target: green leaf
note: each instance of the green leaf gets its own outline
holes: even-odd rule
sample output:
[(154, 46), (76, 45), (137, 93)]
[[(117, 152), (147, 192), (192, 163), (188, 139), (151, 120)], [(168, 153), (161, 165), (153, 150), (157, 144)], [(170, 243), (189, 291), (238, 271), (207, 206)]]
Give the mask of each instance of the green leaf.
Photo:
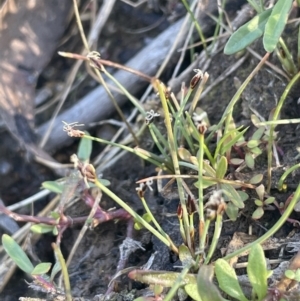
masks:
[(276, 47), (282, 33), (287, 22), (288, 17), (293, 1), (294, 0), (278, 0), (277, 2), (272, 9), (271, 15), (270, 16), (265, 26), (265, 30), (263, 39), (263, 43), (264, 47), (267, 52), (273, 52)]
[[(83, 138), (80, 139), (80, 142), (78, 148), (77, 155), (80, 160), (84, 162), (88, 162), (90, 158), (92, 150), (92, 140), (88, 139), (83, 137)], [(88, 132), (84, 132), (88, 135), (90, 134)]]
[(287, 278), (291, 279), (295, 279), (296, 274), (295, 273), (294, 271), (290, 270), (286, 270), (285, 273), (284, 273)]
[(228, 262), (222, 259), (218, 259), (215, 264), (215, 272), (219, 285), (219, 286), (225, 293), (234, 298), (240, 301), (248, 301), (248, 300), (244, 295), (242, 290), (239, 284), (235, 271), (228, 263)]
[(55, 237), (56, 236), (58, 235), (58, 228), (56, 227), (54, 227), (52, 233)]
[(222, 156), (219, 160), (217, 164), (216, 173), (216, 177), (219, 179), (223, 179), (225, 176), (227, 169), (228, 165), (227, 160), (225, 156)]
[(255, 188), (257, 194), (260, 200), (263, 200), (264, 198), (265, 192), (265, 188), (263, 184), (259, 185), (259, 186)]
[(198, 291), (202, 301), (225, 301), (225, 300), (221, 295), (218, 289), (214, 283), (213, 282), (213, 277), (214, 273), (213, 266), (209, 265), (202, 265), (199, 270), (199, 272), (197, 278)]
[(295, 278), (294, 279), (298, 282), (300, 282), (300, 269), (298, 268), (295, 273)]
[(263, 206), (264, 203), (262, 203), (264, 202), (258, 199), (255, 199), (254, 201), (255, 205), (259, 206)]
[(238, 216), (238, 212), (239, 210), (237, 206), (236, 206), (232, 203), (228, 203), (226, 207), (225, 211), (227, 215), (231, 221), (236, 221)]
[(226, 153), (227, 151), (231, 149), (231, 148), (234, 144), (238, 143), (239, 140), (244, 138), (243, 137), (244, 133), (248, 130), (248, 127), (246, 128), (240, 132), (238, 131), (240, 130), (234, 129), (234, 130), (229, 132), (223, 136), (217, 145), (217, 147), (215, 153), (215, 158), (219, 155)]
[(245, 156), (245, 160), (246, 164), (250, 169), (254, 169), (255, 162), (253, 156), (252, 158), (252, 154), (247, 152)]
[(57, 220), (60, 219), (61, 216), (58, 212), (52, 211), (50, 214), (51, 217)]
[(45, 262), (47, 263), (41, 263), (35, 266), (34, 270), (30, 273), (33, 275), (42, 275), (48, 273), (50, 269), (52, 264), (49, 262)]
[(249, 183), (250, 182), (252, 184), (256, 184), (260, 183), (263, 179), (263, 174), (258, 174), (254, 176), (250, 179)]
[(163, 286), (158, 284), (154, 284), (153, 291), (154, 295), (157, 296), (161, 294), (163, 292), (164, 288)]
[(232, 34), (230, 38), (226, 44), (224, 49), (224, 53), (228, 55), (233, 54), (244, 49), (252, 43), (257, 39), (262, 36), (268, 19), (271, 14), (272, 10), (269, 9), (259, 14), (242, 26), (236, 31)]
[(48, 225), (44, 224), (35, 224), (30, 227), (30, 230), (35, 233), (42, 234), (52, 232), (55, 226)]
[(56, 276), (57, 273), (61, 271), (61, 266), (59, 262), (60, 261), (56, 261), (56, 262), (53, 267), (51, 273), (51, 281), (53, 281), (55, 276)]
[(15, 241), (15, 240), (5, 233), (2, 237), (2, 245), (6, 252), (19, 268), (23, 271), (29, 274), (33, 271), (34, 267), (30, 260), (26, 254), (22, 249)]
[(253, 212), (252, 217), (255, 221), (256, 220), (260, 219), (263, 215), (264, 213), (264, 209), (261, 207), (259, 207)]
[(251, 138), (251, 140), (260, 140), (262, 137), (265, 130), (265, 128), (263, 127), (259, 127), (254, 133)]
[(249, 195), (243, 191), (237, 191), (237, 193), (238, 193), (240, 197), (243, 202), (247, 200), (249, 197)]
[(134, 224), (134, 229), (137, 231), (139, 231), (145, 227), (140, 223), (136, 222)]
[(222, 183), (221, 185), (221, 189), (223, 190), (225, 195), (229, 198), (230, 201), (240, 209), (243, 209), (245, 206), (243, 201), (241, 197), (237, 191), (232, 186), (232, 185)]
[(243, 163), (245, 161), (243, 159), (237, 158), (232, 158), (231, 160), (230, 158), (230, 163), (234, 165), (239, 165)]
[(109, 180), (103, 179), (99, 179), (99, 181), (102, 185), (107, 186), (109, 186), (111, 184)]
[(260, 143), (260, 141), (258, 140), (251, 140), (247, 143), (247, 147), (251, 149), (258, 146)]
[(263, 249), (260, 244), (255, 244), (251, 249), (248, 260), (247, 271), (248, 276), (252, 286), (258, 297), (258, 300), (263, 300), (267, 293), (267, 287), (268, 289), (267, 280), (267, 276), (268, 272), (267, 268), (266, 261)]
[[(134, 225), (134, 229), (138, 231), (144, 228), (144, 227), (141, 223), (136, 220), (135, 219)], [(151, 216), (150, 214), (146, 213), (144, 214), (143, 214), (142, 218), (148, 223), (150, 223), (152, 221)]]
[(203, 301), (200, 296), (198, 291), (198, 287), (196, 283), (194, 284), (188, 284), (184, 286), (184, 289), (188, 296), (189, 296), (193, 299), (191, 300), (199, 301)]
[(255, 114), (251, 114), (251, 120), (254, 125), (254, 126), (259, 127), (256, 125), (262, 121), (255, 115)]
[(144, 213), (146, 214), (143, 214), (142, 218), (148, 223), (150, 223), (152, 220), (152, 218), (150, 214), (148, 213)]
[(182, 263), (183, 267), (186, 267), (184, 266), (189, 265), (194, 261), (190, 251), (188, 247), (182, 244), (183, 245), (180, 245), (178, 250), (179, 252), (179, 258)]
[(178, 154), (180, 158), (180, 159), (185, 161), (190, 162), (190, 159), (192, 155), (191, 154), (187, 149), (180, 147), (178, 150)]
[[(203, 189), (204, 189), (217, 184), (218, 183), (214, 180), (210, 180), (209, 178), (207, 179), (202, 179), (202, 181)], [(199, 181), (198, 181), (194, 183), (194, 186), (198, 188), (199, 186)]]
[(269, 205), (274, 203), (275, 199), (275, 197), (271, 197), (267, 198), (264, 202), (264, 204)]
[(60, 194), (62, 193), (64, 186), (63, 184), (60, 184), (55, 181), (46, 181), (42, 183), (42, 187), (49, 190), (49, 191)]
[(257, 155), (257, 156), (261, 154), (262, 152), (262, 150), (258, 147), (254, 147), (250, 149), (250, 152), (253, 154)]
[(212, 177), (216, 177), (216, 172), (214, 168), (205, 160), (203, 162), (203, 170), (205, 171), (204, 175), (207, 176)]

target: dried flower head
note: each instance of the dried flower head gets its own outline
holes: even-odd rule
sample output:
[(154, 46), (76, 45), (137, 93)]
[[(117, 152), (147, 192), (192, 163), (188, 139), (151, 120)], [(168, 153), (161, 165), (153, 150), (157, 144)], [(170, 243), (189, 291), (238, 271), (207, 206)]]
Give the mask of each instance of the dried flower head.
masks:
[(146, 184), (144, 183), (140, 183), (138, 187), (136, 187), (136, 191), (139, 197), (139, 198), (143, 198), (146, 190), (147, 188)]
[(137, 193), (140, 198), (143, 198), (146, 190), (147, 188), (151, 191), (153, 191), (153, 189), (151, 185), (153, 184), (153, 179), (149, 179), (151, 180), (146, 181), (146, 183), (140, 183), (139, 187), (136, 188)]
[(81, 126), (84, 126), (84, 124), (78, 124), (78, 122), (69, 123), (69, 124), (63, 121), (62, 120), (63, 124), (64, 122), (63, 131), (67, 132), (68, 136), (73, 137), (83, 137), (85, 134), (85, 132), (79, 130), (74, 128)]
[(95, 170), (95, 169), (92, 164), (89, 164), (81, 162), (78, 158), (76, 154), (73, 154), (71, 157), (71, 162), (75, 163), (74, 164), (74, 167), (78, 169), (83, 177), (84, 178), (88, 181), (94, 183), (96, 182), (97, 176)]
[(203, 119), (207, 117), (207, 113), (205, 112), (203, 112), (199, 115), (194, 112), (192, 118), (197, 129), (201, 134), (205, 134), (205, 133), (207, 130), (207, 123)]
[(226, 204), (222, 195), (222, 190), (218, 190), (213, 192), (208, 201), (204, 206), (206, 218), (213, 220), (217, 215), (218, 214), (222, 214), (226, 208)]
[(201, 79), (202, 81), (203, 76), (203, 72), (199, 69), (195, 69), (192, 71), (196, 72), (196, 75), (194, 75), (190, 82), (190, 88), (193, 89), (194, 89), (199, 82)]
[(151, 110), (147, 112), (146, 113), (145, 121), (147, 125), (148, 124), (152, 123), (154, 118), (157, 117), (161, 116), (160, 115), (159, 113), (154, 112), (154, 110)]
[(103, 71), (103, 67), (104, 68), (100, 61), (101, 59), (100, 53), (96, 52), (97, 51), (93, 51), (91, 52), (87, 55), (87, 59), (88, 59), (90, 63), (90, 67), (91, 66), (95, 68), (101, 70), (99, 71)]

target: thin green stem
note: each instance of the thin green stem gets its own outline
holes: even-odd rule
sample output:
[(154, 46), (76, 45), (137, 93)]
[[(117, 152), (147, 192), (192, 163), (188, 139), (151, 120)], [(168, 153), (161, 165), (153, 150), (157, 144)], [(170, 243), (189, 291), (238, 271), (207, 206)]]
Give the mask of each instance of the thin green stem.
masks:
[(130, 94), (126, 88), (118, 81), (115, 78), (115, 77), (108, 72), (107, 71), (104, 67), (103, 70), (103, 71), (105, 75), (115, 83), (124, 94), (131, 102), (134, 106), (136, 108), (137, 108), (140, 113), (144, 116), (146, 116), (146, 115), (145, 111), (143, 107), (140, 103), (134, 96)]
[[(170, 149), (175, 175), (180, 175), (180, 171), (178, 159), (177, 154), (176, 144), (173, 133), (171, 121), (169, 117), (169, 111), (167, 101), (164, 92), (164, 88), (162, 83), (157, 80), (156, 83), (159, 93), (161, 101), (165, 116), (165, 123), (167, 131), (168, 138), (170, 146)], [(184, 193), (182, 182), (182, 178), (176, 178), (177, 182), (178, 190), (179, 197), (182, 209), (183, 215), (183, 219), (185, 230), (188, 247), (191, 249), (191, 240), (189, 234), (190, 233), (189, 228), (189, 222)]]
[(90, 52), (90, 50), (87, 39), (86, 38), (83, 27), (82, 25), (80, 16), (77, 3), (77, 0), (73, 0), (74, 11), (78, 27), (81, 37), (82, 41), (87, 52)]
[(142, 197), (140, 198), (143, 204), (144, 208), (147, 213), (151, 218), (151, 220), (159, 232), (172, 243), (173, 246), (174, 244), (170, 239), (169, 235), (162, 229), (160, 225), (155, 218), (152, 213), (148, 206), (148, 205), (144, 197)]
[(205, 264), (208, 264), (211, 259), (211, 258), (214, 253), (217, 246), (218, 241), (221, 233), (222, 227), (222, 222), (223, 218), (222, 214), (217, 214), (217, 218), (216, 218), (214, 234), (210, 246), (208, 253), (205, 260)]
[(294, 63), (292, 55), (283, 39), (283, 38), (280, 37), (279, 42), (280, 47), (281, 47), (284, 54), (282, 56), (280, 50), (279, 51), (277, 48), (276, 53), (283, 66), (290, 76), (294, 76), (297, 72), (297, 68)]
[(65, 260), (58, 245), (54, 243), (52, 243), (52, 246), (58, 260), (60, 264), (62, 272), (64, 283), (66, 297), (67, 301), (72, 301), (71, 288), (69, 276)]
[[(270, 128), (268, 144), (267, 148), (268, 164), (268, 178), (267, 189), (267, 193), (270, 193), (271, 187), (272, 166), (272, 158), (273, 154), (272, 150), (274, 139), (274, 137), (275, 125), (271, 125)], [(300, 72), (298, 72), (291, 80), (288, 84), (281, 97), (276, 107), (275, 111), (273, 115), (273, 120), (277, 120), (285, 100), (291, 89), (298, 80), (299, 80), (300, 76)]]
[(300, 163), (297, 164), (291, 167), (287, 170), (284, 173), (281, 177), (278, 183), (278, 189), (279, 191), (283, 190), (283, 188), (284, 182), (288, 175), (297, 169), (300, 168)]
[[(204, 143), (204, 134), (202, 133), (200, 133), (199, 137), (199, 141), (198, 160), (198, 169), (199, 167), (198, 174), (198, 207), (199, 213), (198, 211), (200, 225), (203, 225), (204, 223), (204, 212), (203, 193), (203, 188), (204, 190), (203, 183), (203, 161), (204, 151), (203, 147)], [(201, 239), (202, 233), (199, 233), (199, 238), (200, 244), (199, 248), (201, 249)]]
[(163, 143), (165, 142), (165, 138), (163, 142), (161, 139), (158, 139), (163, 137), (157, 129), (157, 128), (152, 126), (152, 124), (149, 124), (149, 127), (148, 127), (153, 140), (155, 144), (164, 158), (167, 158), (167, 154), (165, 150), (166, 148), (167, 150), (167, 145), (162, 145), (161, 142)]
[(251, 0), (247, 0), (248, 3), (255, 9), (257, 13), (260, 13), (261, 11), (261, 7), (255, 2), (257, 1)]
[(159, 167), (164, 170), (172, 171), (172, 167), (170, 166), (170, 162), (166, 162), (165, 159), (164, 159), (159, 156), (139, 148), (133, 148), (120, 144), (109, 141), (99, 138), (93, 137), (88, 135), (84, 135), (84, 139), (85, 138), (101, 143), (108, 145), (114, 146), (120, 148), (129, 152), (135, 154), (141, 158)]
[(192, 265), (191, 264), (185, 267), (184, 267), (182, 271), (178, 277), (168, 293), (164, 298), (164, 301), (171, 301), (175, 295), (177, 291), (182, 285), (182, 282), (183, 284), (185, 280), (186, 282), (186, 275), (188, 274), (189, 270), (190, 269)]
[(234, 107), (246, 87), (252, 79), (262, 67), (269, 57), (271, 53), (266, 53), (259, 63), (250, 74), (242, 84), (237, 91), (226, 108), (219, 123), (218, 124), (215, 131), (212, 131), (206, 139), (206, 142), (209, 142), (212, 138), (217, 130), (221, 129), (225, 121), (226, 121), (226, 127), (224, 131), (225, 135), (227, 133), (227, 129), (229, 125)]
[(190, 15), (190, 16), (199, 35), (200, 39), (203, 44), (203, 47), (205, 51), (207, 57), (208, 57), (208, 53), (207, 48), (206, 38), (205, 38), (201, 28), (198, 21), (196, 20), (194, 15), (189, 6), (186, 0), (182, 0), (183, 3), (186, 9)]
[(205, 222), (204, 226), (203, 231), (201, 234), (199, 246), (199, 252), (200, 252), (199, 256), (201, 257), (201, 254), (204, 254), (205, 246), (206, 239), (208, 231), (211, 221), (208, 219), (206, 219)]
[(111, 198), (119, 205), (125, 210), (137, 221), (141, 224), (154, 235), (172, 250), (176, 253), (178, 253), (178, 250), (176, 246), (171, 241), (171, 240), (166, 238), (148, 223), (139, 215), (128, 205), (121, 199), (111, 191), (105, 186), (97, 179), (96, 178), (95, 184), (100, 190)]

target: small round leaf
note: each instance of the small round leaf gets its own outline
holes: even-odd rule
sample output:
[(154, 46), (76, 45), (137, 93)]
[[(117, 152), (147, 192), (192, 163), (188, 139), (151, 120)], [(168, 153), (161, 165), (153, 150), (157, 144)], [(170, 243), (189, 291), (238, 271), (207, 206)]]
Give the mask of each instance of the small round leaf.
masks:
[(263, 215), (264, 213), (264, 211), (262, 207), (259, 207), (253, 212), (252, 217), (254, 220), (260, 219)]

